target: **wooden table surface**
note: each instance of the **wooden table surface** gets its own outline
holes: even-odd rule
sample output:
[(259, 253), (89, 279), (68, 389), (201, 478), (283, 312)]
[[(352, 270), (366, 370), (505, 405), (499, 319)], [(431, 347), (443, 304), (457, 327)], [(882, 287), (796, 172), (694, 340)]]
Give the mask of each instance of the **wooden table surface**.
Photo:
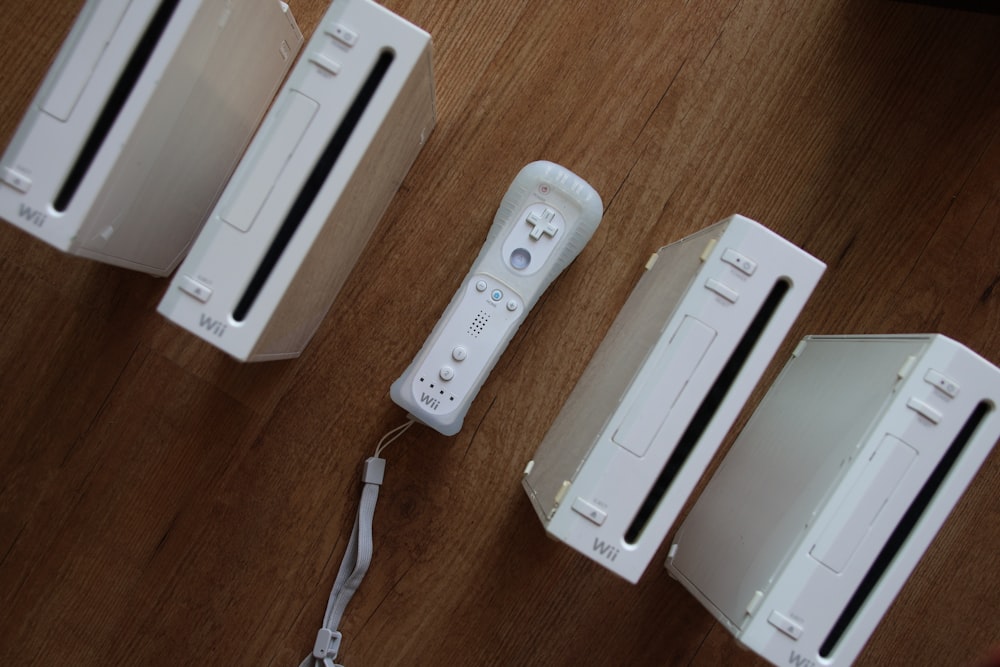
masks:
[[(387, 391), (418, 350), (480, 248), (504, 190), (520, 167), (536, 158), (556, 161), (579, 173), (601, 193), (607, 211), (594, 239), (532, 311), (471, 408), (465, 428), (453, 438), (416, 426), (388, 451), (387, 477), (375, 518), (375, 563), (345, 616), (342, 661), (353, 667), (392, 665), (759, 665), (662, 568), (664, 548), (637, 585), (630, 585), (545, 535), (520, 486), (521, 473), (654, 250), (737, 211), (760, 221), (829, 264), (827, 273), (765, 378), (768, 383), (804, 333), (946, 333), (1000, 364), (1000, 17), (885, 0), (662, 2), (393, 0), (388, 6), (434, 35), (438, 124), (321, 329), (299, 360), (243, 366), (163, 320), (154, 310), (168, 281), (61, 255), (6, 224), (0, 232), (0, 665), (296, 665), (310, 650), (357, 510), (360, 464), (382, 434), (405, 419)], [(1000, 451), (993, 452), (867, 645), (861, 664), (974, 665), (1000, 644)], [(4, 2), (0, 32), (0, 146), (6, 144), (82, 2)], [(299, 25), (308, 36), (326, 8), (322, 0), (291, 0)]]

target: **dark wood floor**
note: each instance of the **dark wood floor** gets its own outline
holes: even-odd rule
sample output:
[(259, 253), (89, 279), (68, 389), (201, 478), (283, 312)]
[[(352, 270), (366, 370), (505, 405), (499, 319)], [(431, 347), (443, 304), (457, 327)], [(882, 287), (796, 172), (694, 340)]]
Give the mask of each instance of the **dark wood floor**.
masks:
[[(545, 536), (518, 483), (522, 471), (654, 249), (737, 211), (760, 221), (828, 263), (828, 272), (767, 376), (770, 380), (797, 339), (807, 333), (943, 332), (1000, 364), (1000, 17), (913, 4), (873, 0), (666, 2), (399, 0), (387, 4), (434, 35), (439, 122), (331, 313), (300, 360), (243, 366), (172, 326), (154, 312), (168, 282), (60, 255), (5, 224), (0, 229), (0, 665), (296, 665), (310, 650), (357, 508), (359, 466), (381, 434), (404, 420), (387, 389), (416, 353), (483, 242), (501, 195), (520, 166), (539, 157), (560, 162), (586, 178), (603, 196), (607, 215), (591, 243), (538, 304), (485, 385), (459, 435), (449, 438), (417, 426), (388, 451), (388, 471), (376, 517), (375, 562), (345, 617), (342, 660), (350, 665), (758, 665), (662, 568), (663, 553), (634, 587)], [(1000, 450), (990, 457), (861, 655), (862, 664), (974, 665), (1000, 643)], [(0, 34), (0, 144), (5, 146), (81, 2), (4, 2)], [(291, 0), (301, 28), (309, 35), (327, 4), (319, 0)]]

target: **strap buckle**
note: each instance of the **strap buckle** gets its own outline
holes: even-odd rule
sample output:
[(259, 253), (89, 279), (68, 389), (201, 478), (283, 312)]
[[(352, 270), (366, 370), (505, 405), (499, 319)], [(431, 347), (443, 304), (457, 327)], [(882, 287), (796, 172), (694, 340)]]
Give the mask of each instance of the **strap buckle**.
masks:
[(383, 482), (384, 478), (386, 463), (385, 459), (377, 457), (369, 457), (365, 462), (363, 468), (362, 481), (366, 484), (372, 484), (380, 486)]
[(321, 628), (318, 632), (314, 645), (312, 654), (314, 658), (331, 661), (337, 658), (342, 638), (341, 633), (327, 628)]

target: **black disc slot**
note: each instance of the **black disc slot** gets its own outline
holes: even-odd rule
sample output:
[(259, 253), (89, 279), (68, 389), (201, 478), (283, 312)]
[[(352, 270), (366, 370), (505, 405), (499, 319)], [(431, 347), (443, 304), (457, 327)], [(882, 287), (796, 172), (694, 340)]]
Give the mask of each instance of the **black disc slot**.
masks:
[(394, 54), (388, 50), (383, 50), (364, 83), (309, 175), (237, 304), (232, 314), (233, 320), (240, 322), (244, 320), (267, 280), (326, 180), (386, 74), (394, 58)]
[(624, 537), (627, 544), (636, 544), (652, 515), (709, 424), (783, 299), (790, 286), (788, 280), (782, 279), (775, 284), (708, 392), (678, 442), (626, 532)]
[(135, 86), (165, 30), (180, 0), (164, 0), (160, 4), (119, 77), (60, 189), (53, 203), (54, 211), (63, 212), (67, 209)]
[(972, 412), (916, 496), (880, 551), (820, 647), (818, 655), (828, 659), (856, 616), (904, 544), (929, 505), (978, 427), (992, 407), (985, 401), (980, 401)]

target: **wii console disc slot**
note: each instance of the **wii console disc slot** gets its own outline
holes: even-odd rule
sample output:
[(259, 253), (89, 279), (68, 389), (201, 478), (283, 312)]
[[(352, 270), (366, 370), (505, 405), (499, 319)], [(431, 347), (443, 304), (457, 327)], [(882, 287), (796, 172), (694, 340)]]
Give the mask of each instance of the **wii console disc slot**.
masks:
[[(985, 417), (993, 409), (988, 402), (983, 401), (978, 404), (935, 467), (881, 549), (872, 565), (867, 571), (820, 646), (819, 657), (830, 660), (861, 611), (891, 567), (919, 521), (923, 518), (942, 485)], [(854, 650), (848, 647), (846, 651)]]
[(878, 514), (889, 499), (917, 455), (917, 451), (895, 436), (887, 434), (869, 458), (860, 477), (810, 551), (811, 556), (837, 573), (842, 572), (864, 538)]
[(86, 28), (80, 32), (74, 50), (73, 58), (67, 59), (59, 70), (42, 107), (45, 112), (59, 120), (66, 121), (89, 82), (99, 60), (103, 55), (132, 0), (114, 0), (96, 4), (85, 5), (84, 11), (88, 15), (81, 15), (81, 23), (85, 23)]
[(159, 307), (161, 314), (241, 361), (291, 358), (301, 353), (347, 279), (381, 217), (434, 126), (435, 117), (430, 35), (370, 0), (334, 0), (297, 63)]
[(0, 217), (65, 252), (157, 275), (168, 275), (180, 261), (214, 204), (299, 49), (303, 39), (286, 5), (278, 0), (162, 0), (158, 2), (132, 2), (124, 0), (87, 0), (0, 161)]
[[(1000, 435), (1000, 371), (968, 349), (941, 335), (891, 336), (809, 336), (801, 343), (747, 424), (677, 532), (667, 562), (668, 570), (744, 645), (775, 664), (852, 664)], [(933, 421), (910, 407), (915, 400), (940, 417)]]
[(67, 209), (128, 100), (163, 34), (178, 5), (178, 0), (162, 0), (152, 17), (109, 94), (67, 175), (56, 195), (52, 207), (58, 213), (64, 213)]
[(276, 234), (232, 313), (233, 320), (239, 323), (243, 322), (299, 226), (302, 222), (327, 179), (337, 164), (343, 150), (393, 61), (393, 56), (390, 50), (383, 50), (379, 54), (372, 68), (347, 111), (320, 155), (318, 160), (293, 201)]
[(620, 424), (614, 431), (613, 441), (638, 456), (644, 456), (654, 439), (665, 423), (676, 401), (716, 336), (717, 331), (692, 317), (686, 316), (658, 360), (651, 363), (653, 370), (645, 385), (638, 389), (636, 399)]
[(266, 147), (238, 191), (221, 219), (243, 232), (248, 231), (271, 192), (281, 173), (306, 133), (319, 107), (317, 102), (296, 91), (291, 91), (284, 103), (285, 108), (279, 115), (281, 119), (274, 127)]
[[(759, 378), (822, 275), (824, 264), (750, 219), (736, 215), (661, 250), (636, 286), (536, 453), (522, 481), (547, 532), (633, 583), (642, 574)], [(596, 508), (600, 523), (579, 507)]]
[(788, 288), (787, 280), (779, 280), (770, 292), (706, 394), (704, 399), (684, 426), (684, 430), (646, 497), (640, 505), (638, 511), (625, 532), (625, 542), (631, 546), (637, 543), (650, 520), (661, 504), (687, 462), (688, 458), (702, 439), (705, 431), (718, 410), (751, 351), (755, 349), (759, 339), (771, 317), (775, 312)]

